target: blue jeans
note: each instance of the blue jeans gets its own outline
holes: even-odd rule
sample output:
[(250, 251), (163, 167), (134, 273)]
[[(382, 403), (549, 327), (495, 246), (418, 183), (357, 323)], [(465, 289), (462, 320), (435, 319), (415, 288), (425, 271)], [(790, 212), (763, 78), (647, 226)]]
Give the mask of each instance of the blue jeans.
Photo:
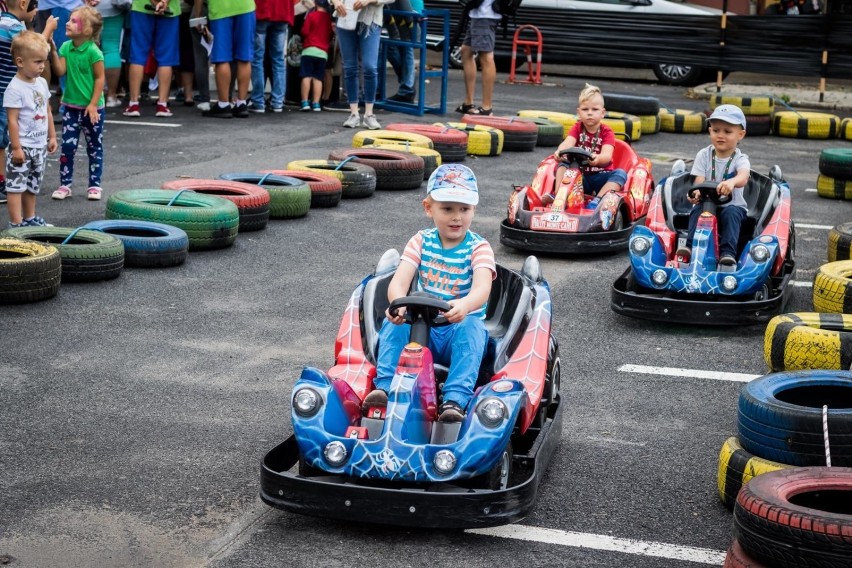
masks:
[[(414, 48), (393, 45), (389, 45), (387, 49), (387, 58), (397, 76), (399, 83), (398, 94), (404, 96), (415, 95), (415, 90), (414, 85), (415, 81)], [(416, 42), (420, 30), (419, 26), (412, 27), (412, 35), (411, 40)]]
[[(727, 256), (737, 257), (737, 247), (739, 239), (741, 225), (747, 214), (746, 210), (740, 207), (731, 205), (717, 208), (717, 219), (719, 235), (719, 258)], [(686, 243), (687, 247), (691, 249), (695, 232), (703, 208), (699, 205), (694, 205), (690, 213), (689, 230)]]
[[(477, 317), (469, 316), (457, 324), (432, 328), (430, 336), (430, 346), (435, 362), (449, 366), (449, 373), (442, 392), (444, 402), (453, 401), (465, 409), (472, 397), (487, 340), (487, 333), (483, 321)], [(402, 350), (409, 341), (410, 324), (395, 325), (386, 319), (379, 333), (379, 351), (377, 363), (377, 374), (374, 383), (376, 388), (389, 392)]]
[(381, 27), (375, 23), (368, 26), (363, 23), (359, 22), (355, 30), (338, 29), (337, 33), (341, 53), (343, 57), (343, 65), (344, 83), (348, 100), (354, 102), (359, 100), (359, 55), (364, 78), (364, 103), (374, 103), (378, 81), (378, 53), (381, 34)]
[(251, 69), (252, 86), (251, 99), (254, 106), (258, 108), (264, 108), (265, 104), (264, 97), (266, 82), (264, 74), (264, 61), (267, 38), (269, 38), (271, 67), (272, 77), (270, 77), (271, 87), (270, 107), (275, 108), (283, 108), (286, 89), (286, 75), (284, 55), (287, 42), (288, 26), (287, 22), (272, 22), (259, 19), (256, 23), (254, 42), (254, 54)]

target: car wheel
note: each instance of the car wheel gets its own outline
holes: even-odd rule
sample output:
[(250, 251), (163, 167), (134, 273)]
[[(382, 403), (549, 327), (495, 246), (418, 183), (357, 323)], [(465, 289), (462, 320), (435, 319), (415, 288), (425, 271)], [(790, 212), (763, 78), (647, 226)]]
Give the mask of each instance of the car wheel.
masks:
[(694, 86), (700, 84), (704, 76), (704, 70), (698, 67), (672, 64), (656, 64), (652, 67), (654, 73), (661, 83), (669, 85), (682, 86)]
[(616, 215), (616, 216), (612, 226), (610, 230), (613, 231), (620, 231), (624, 229), (624, 220), (623, 213), (620, 209)]

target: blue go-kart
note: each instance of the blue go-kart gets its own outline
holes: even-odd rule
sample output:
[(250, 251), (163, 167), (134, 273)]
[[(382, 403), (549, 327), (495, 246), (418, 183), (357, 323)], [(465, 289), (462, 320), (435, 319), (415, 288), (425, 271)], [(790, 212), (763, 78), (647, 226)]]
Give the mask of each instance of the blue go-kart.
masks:
[[(687, 174), (685, 166), (680, 160), (671, 173), (655, 190), (645, 225), (634, 228), (629, 241), (630, 266), (613, 284), (610, 307), (616, 312), (628, 316), (661, 321), (718, 325), (741, 325), (765, 322), (782, 311), (789, 300), (795, 271), (795, 238), (789, 185), (784, 181), (779, 167), (774, 165), (768, 176), (753, 171), (743, 193), (749, 210), (742, 225), (736, 266), (723, 266), (719, 262), (716, 208), (722, 202), (716, 192), (716, 183), (694, 184), (694, 177)], [(686, 195), (694, 190), (700, 192), (702, 211), (694, 237), (690, 263), (679, 262), (675, 255), (677, 248), (685, 243), (692, 205)]]
[[(430, 326), (446, 324), (442, 314), (450, 304), (416, 291), (388, 306), (387, 289), (399, 261), (399, 253), (391, 249), (382, 258), (373, 274), (365, 278), (352, 294), (337, 336), (334, 366), (327, 371), (305, 367), (292, 392), (292, 435), (265, 456), (261, 470), (261, 497), (268, 505), (303, 514), (364, 522), (425, 527), (458, 528), (493, 526), (516, 521), (526, 516), (534, 504), (539, 483), (561, 436), (562, 416), (558, 344), (551, 332), (551, 296), (535, 256), (527, 258), (520, 272), (498, 265), (485, 320), (489, 336), (474, 396), (461, 423), (443, 423), (436, 420), (442, 386), (449, 370), (433, 362), (428, 343)], [(411, 325), (411, 341), (401, 354), (385, 409), (362, 408), (362, 401), (372, 389), (377, 351), (378, 333), (388, 307), (393, 310), (406, 306), (406, 319)]]

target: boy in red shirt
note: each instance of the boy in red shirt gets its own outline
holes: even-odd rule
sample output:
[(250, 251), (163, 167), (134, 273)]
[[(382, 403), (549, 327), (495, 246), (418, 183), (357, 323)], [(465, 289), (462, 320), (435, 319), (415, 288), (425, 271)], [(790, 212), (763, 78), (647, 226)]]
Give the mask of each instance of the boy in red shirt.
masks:
[(303, 46), (301, 57), (300, 77), (302, 78), (301, 87), (301, 111), (321, 111), (320, 100), (331, 38), (333, 33), (328, 0), (315, 0), (315, 8), (307, 14), (301, 30)]

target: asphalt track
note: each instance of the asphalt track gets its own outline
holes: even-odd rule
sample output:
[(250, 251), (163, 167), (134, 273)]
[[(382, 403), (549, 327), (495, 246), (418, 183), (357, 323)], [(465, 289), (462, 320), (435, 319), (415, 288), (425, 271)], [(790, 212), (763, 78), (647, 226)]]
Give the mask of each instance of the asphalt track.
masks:
[[(716, 496), (716, 460), (724, 439), (734, 434), (739, 375), (763, 375), (763, 327), (727, 328), (664, 325), (618, 317), (609, 308), (610, 286), (627, 265), (626, 252), (597, 258), (541, 258), (543, 270), (553, 289), (555, 333), (561, 343), (565, 429), (533, 514), (516, 526), (478, 533), (381, 527), (303, 517), (268, 508), (258, 500), (259, 464), (263, 454), (289, 434), (289, 393), (303, 365), (330, 367), (335, 335), (350, 292), (387, 248), (399, 247), (428, 221), (419, 207), (422, 191), (378, 192), (372, 199), (344, 201), (338, 208), (313, 210), (302, 220), (272, 221), (265, 231), (241, 234), (231, 249), (191, 254), (185, 266), (163, 270), (127, 269), (116, 281), (63, 286), (55, 300), (0, 309), (0, 560), (12, 567), (83, 566), (484, 566), (669, 567), (718, 565), (731, 539), (731, 518)], [(203, 119), (192, 109), (177, 108), (173, 119), (156, 119), (149, 105), (136, 123), (109, 111), (106, 132), (105, 198), (122, 189), (155, 187), (178, 176), (213, 177), (220, 173), (285, 167), (288, 160), (325, 157), (331, 148), (349, 146), (353, 132), (340, 127), (346, 114), (285, 112), (228, 121)], [(747, 136), (742, 146), (759, 172), (779, 163), (792, 186), (799, 279), (789, 311), (810, 310), (812, 275), (825, 260), (828, 227), (850, 220), (852, 203), (820, 199), (814, 191), (820, 149), (849, 143)], [(482, 199), (473, 227), (492, 242), (499, 262), (519, 269), (525, 255), (499, 245), (499, 228), (511, 184), (527, 182), (547, 149), (466, 160), (479, 176)], [(584, 77), (558, 77), (558, 87), (498, 84), (496, 110), (502, 115), (529, 108), (572, 112)], [(105, 202), (87, 202), (78, 183), (74, 197), (61, 203), (48, 198), (59, 179), (54, 155), (37, 211), (56, 226), (76, 226), (103, 217)], [(675, 158), (692, 158), (708, 136), (659, 133), (636, 142), (636, 151), (653, 159), (656, 180), (666, 174)], [(668, 106), (702, 110), (707, 102), (686, 98), (682, 89), (610, 78), (594, 78), (605, 91), (658, 96)], [(380, 122), (429, 122), (456, 117), (416, 117), (380, 112)], [(461, 72), (450, 73), (450, 110), (461, 100)], [(84, 151), (80, 150), (77, 180), (85, 170)]]

